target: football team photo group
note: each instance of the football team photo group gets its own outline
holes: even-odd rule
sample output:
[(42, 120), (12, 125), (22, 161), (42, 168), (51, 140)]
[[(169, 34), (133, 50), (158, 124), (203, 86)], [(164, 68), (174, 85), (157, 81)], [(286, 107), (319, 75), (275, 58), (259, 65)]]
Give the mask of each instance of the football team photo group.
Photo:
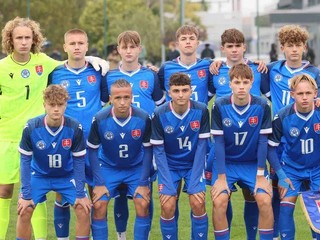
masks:
[[(233, 239), (231, 232), (236, 230), (237, 226), (232, 225), (233, 213), (240, 210), (234, 205), (232, 196), (241, 191), (242, 219), (245, 228), (240, 239), (255, 240), (296, 240), (295, 210), (299, 198), (305, 214), (303, 225), (309, 230), (305, 239), (320, 239), (319, 189), (320, 185), (320, 92), (320, 69), (304, 58), (310, 33), (301, 25), (282, 25), (277, 32), (279, 50), (284, 58), (268, 63), (250, 60), (244, 56), (247, 49), (244, 33), (235, 28), (225, 29), (221, 36), (220, 49), (226, 59), (214, 59), (214, 55), (198, 57), (197, 51), (200, 41), (198, 27), (191, 25), (182, 25), (176, 30), (174, 43), (179, 55), (163, 63), (160, 67), (139, 62), (143, 39), (137, 31), (129, 30), (121, 32), (115, 40), (119, 63), (114, 66), (104, 59), (90, 55), (87, 32), (79, 28), (68, 29), (63, 36), (63, 49), (67, 57), (65, 61), (54, 60), (41, 50), (45, 40), (38, 22), (27, 18), (16, 17), (6, 23), (2, 30), (2, 48), (6, 55), (0, 62), (0, 240), (58, 239), (97, 240), (115, 239), (122, 240), (176, 240), (181, 239), (178, 229), (182, 227), (181, 216), (181, 204), (188, 205), (188, 239), (197, 240), (213, 239), (220, 240)], [(15, 219), (15, 238), (9, 237), (9, 220)], [(54, 204), (48, 204), (48, 194), (53, 192)], [(114, 215), (114, 225), (110, 226), (108, 218)], [(53, 212), (53, 221), (49, 221), (48, 212)], [(55, 237), (48, 237), (48, 231), (54, 231)], [(16, 202), (18, 207), (13, 212), (11, 205)], [(158, 237), (153, 236), (154, 228), (159, 232)], [(155, 211), (160, 214), (154, 222)], [(129, 221), (129, 213), (135, 217)], [(132, 224), (132, 232), (126, 230)], [(74, 237), (69, 233), (74, 229)]]

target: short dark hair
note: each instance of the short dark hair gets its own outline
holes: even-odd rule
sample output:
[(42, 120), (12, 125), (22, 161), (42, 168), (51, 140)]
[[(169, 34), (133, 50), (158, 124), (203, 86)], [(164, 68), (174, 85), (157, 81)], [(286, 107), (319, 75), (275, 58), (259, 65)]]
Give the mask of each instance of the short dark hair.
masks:
[(179, 72), (180, 73), (175, 73), (170, 76), (169, 83), (169, 87), (172, 86), (182, 86), (187, 85), (191, 86), (191, 80), (189, 76), (187, 74)]

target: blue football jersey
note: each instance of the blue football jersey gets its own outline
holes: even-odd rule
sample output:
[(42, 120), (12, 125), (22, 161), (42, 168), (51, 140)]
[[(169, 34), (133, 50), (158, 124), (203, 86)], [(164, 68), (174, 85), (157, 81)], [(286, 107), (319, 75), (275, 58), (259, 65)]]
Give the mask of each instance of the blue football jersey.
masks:
[(107, 101), (108, 94), (107, 89), (105, 78), (101, 76), (101, 73), (96, 71), (90, 64), (86, 64), (83, 68), (79, 69), (74, 69), (70, 68), (66, 63), (56, 68), (49, 76), (49, 84), (59, 84), (66, 88), (69, 94), (70, 98), (68, 101), (66, 110), (65, 114), (74, 118), (78, 120), (82, 124), (85, 137), (87, 139), (90, 129), (91, 124), (93, 117), (102, 107)]
[(137, 166), (141, 164), (144, 156), (143, 146), (147, 147), (151, 145), (150, 141), (151, 129), (151, 121), (147, 112), (134, 106), (131, 108), (129, 117), (126, 119), (117, 119), (113, 112), (113, 106), (111, 105), (95, 115), (91, 128), (87, 144), (91, 148), (96, 149), (101, 145), (101, 150), (99, 153), (99, 157), (100, 163), (106, 166), (119, 168), (122, 169), (126, 169)]
[(73, 161), (77, 161), (72, 158), (86, 155), (86, 148), (81, 124), (75, 120), (66, 116), (64, 117), (63, 122), (59, 128), (54, 131), (47, 126), (45, 118), (45, 115), (43, 115), (29, 120), (23, 131), (23, 133), (19, 148), (20, 153), (28, 156), (32, 156), (31, 166), (36, 175), (52, 177), (63, 177), (73, 173)]
[(193, 65), (187, 66), (182, 64), (179, 58), (169, 61), (165, 62), (161, 67), (158, 74), (161, 88), (166, 91), (166, 97), (167, 101), (172, 100), (168, 94), (169, 88), (169, 80), (172, 74), (180, 72), (187, 74), (190, 78), (193, 92), (191, 98), (192, 100), (201, 102), (207, 104), (208, 102), (208, 96), (212, 96), (212, 75), (209, 71), (209, 67), (211, 63), (211, 61), (207, 59), (198, 59)]
[(273, 115), (277, 114), (281, 108), (294, 102), (294, 101), (290, 94), (290, 79), (295, 76), (301, 74), (306, 73), (315, 79), (319, 90), (320, 86), (320, 73), (319, 69), (313, 66), (307, 61), (303, 61), (301, 67), (294, 69), (292, 69), (286, 65), (286, 60), (279, 60), (281, 61), (274, 62), (268, 65), (269, 81), (269, 90), (267, 95), (271, 97), (272, 105), (272, 109)]
[[(213, 75), (213, 80), (214, 94), (216, 94), (216, 97), (220, 97), (224, 96), (229, 95), (232, 93), (231, 89), (229, 85), (230, 81), (229, 73), (230, 67), (224, 62), (223, 62), (219, 70), (219, 74), (217, 75)], [(260, 73), (257, 69), (258, 69), (258, 65), (246, 59), (245, 60), (245, 64), (247, 64), (252, 70), (254, 79), (252, 87), (250, 91), (251, 95), (259, 96), (266, 93), (268, 89), (264, 85), (267, 84), (267, 79), (268, 75), (264, 73)]]
[(235, 105), (232, 100), (232, 95), (217, 98), (212, 110), (212, 116), (211, 133), (214, 135), (223, 135), (225, 143), (225, 158), (226, 162), (248, 162), (257, 161), (257, 151), (259, 135), (262, 134), (269, 134), (272, 132), (271, 123), (271, 111), (266, 100), (261, 97), (255, 96), (250, 96), (249, 104), (240, 111)]
[(296, 109), (295, 104), (290, 104), (279, 111), (279, 112), (274, 118), (272, 123), (273, 133), (269, 138), (268, 143), (272, 146), (279, 146), (280, 142), (283, 143), (283, 152), (281, 158), (282, 163), (297, 169), (302, 169), (318, 167), (320, 163), (320, 156), (318, 147), (320, 146), (320, 108), (316, 108), (307, 115), (299, 113)]
[(110, 89), (112, 84), (119, 79), (125, 79), (130, 83), (132, 88), (133, 98), (132, 102), (134, 106), (144, 109), (151, 116), (156, 106), (162, 104), (165, 100), (164, 94), (160, 87), (158, 77), (156, 73), (149, 69), (145, 67), (141, 67), (133, 72), (126, 72), (121, 70), (121, 67), (108, 72), (106, 76), (107, 81), (108, 91), (110, 94)]
[(182, 115), (177, 114), (172, 108), (171, 101), (166, 103), (155, 110), (155, 113), (152, 120), (152, 130), (151, 143), (154, 145), (164, 145), (165, 152), (168, 164), (169, 170), (191, 169), (193, 165), (197, 144), (199, 139), (205, 139), (210, 137), (209, 114), (206, 105), (202, 103), (190, 100), (190, 105), (188, 110)]

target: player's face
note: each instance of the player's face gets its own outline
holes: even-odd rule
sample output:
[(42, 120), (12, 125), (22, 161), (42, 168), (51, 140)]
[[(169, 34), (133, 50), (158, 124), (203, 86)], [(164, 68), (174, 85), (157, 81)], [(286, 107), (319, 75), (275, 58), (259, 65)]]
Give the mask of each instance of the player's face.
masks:
[(66, 36), (64, 46), (64, 51), (67, 53), (69, 61), (70, 60), (76, 60), (74, 61), (84, 60), (86, 54), (88, 50), (88, 41), (87, 37), (83, 34), (79, 33), (71, 33)]
[(294, 91), (291, 92), (291, 96), (295, 99), (296, 106), (298, 111), (303, 113), (307, 113), (311, 111), (312, 111), (314, 104), (314, 100), (317, 96), (317, 89), (316, 91), (312, 84), (306, 81), (301, 81), (296, 87)]
[(45, 101), (44, 103), (44, 107), (47, 114), (47, 122), (49, 126), (55, 126), (60, 125), (63, 116), (66, 108), (67, 103), (63, 101), (59, 102), (49, 102)]
[(180, 35), (177, 42), (176, 43), (177, 48), (180, 50), (180, 54), (182, 55), (189, 56), (194, 55), (199, 44), (199, 42), (197, 37), (194, 33), (192, 34), (184, 34)]
[(243, 43), (225, 43), (222, 47), (221, 45), (221, 50), (225, 55), (227, 59), (227, 61), (230, 61), (234, 63), (239, 63), (243, 61), (243, 57), (246, 50), (246, 45)]
[(241, 105), (241, 103), (248, 103), (245, 101), (249, 100), (250, 89), (251, 89), (253, 80), (249, 79), (234, 78), (231, 82), (230, 80), (230, 88), (232, 89), (233, 97), (235, 103)]
[(190, 98), (192, 94), (192, 91), (191, 86), (187, 85), (180, 86), (172, 85), (174, 86), (170, 86), (169, 93), (169, 95), (172, 99), (172, 103), (174, 107), (177, 106), (183, 107), (184, 106), (188, 106)]
[(110, 102), (113, 104), (114, 112), (116, 116), (117, 117), (124, 118), (128, 117), (130, 110), (132, 99), (132, 91), (131, 87), (117, 87), (113, 86), (111, 89)]
[(283, 53), (284, 53), (286, 59), (290, 64), (290, 62), (294, 63), (298, 62), (300, 65), (302, 60), (303, 54), (306, 50), (306, 46), (304, 43), (300, 42), (301, 43), (285, 43), (283, 46), (282, 44), (280, 48), (282, 52)]
[(32, 31), (29, 27), (23, 26), (19, 26), (15, 28), (14, 29), (12, 33), (13, 45), (14, 51), (14, 55), (21, 55), (19, 56), (27, 55), (29, 54), (33, 43), (33, 36)]
[(138, 58), (141, 51), (141, 47), (140, 45), (138, 46), (132, 43), (128, 43), (127, 46), (125, 43), (121, 42), (117, 49), (121, 57), (123, 63), (136, 63), (138, 62)]

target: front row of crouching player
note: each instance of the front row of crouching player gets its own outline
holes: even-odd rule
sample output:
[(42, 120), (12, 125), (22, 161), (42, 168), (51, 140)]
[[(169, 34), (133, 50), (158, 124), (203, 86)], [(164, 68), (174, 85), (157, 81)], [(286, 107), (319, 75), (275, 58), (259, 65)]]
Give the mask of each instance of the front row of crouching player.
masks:
[[(192, 94), (191, 81), (187, 74), (177, 73), (170, 76), (169, 87), (170, 101), (157, 108), (151, 120), (146, 112), (131, 105), (132, 101), (132, 90), (129, 82), (120, 78), (111, 85), (110, 99), (111, 105), (97, 113), (93, 120), (87, 143), (87, 154), (81, 125), (76, 121), (64, 115), (68, 96), (66, 89), (57, 85), (50, 85), (44, 92), (44, 106), (47, 114), (29, 120), (24, 129), (19, 149), (21, 156), (21, 192), (18, 204), (17, 239), (31, 239), (31, 217), (36, 204), (50, 191), (57, 191), (74, 207), (76, 215), (76, 239), (89, 239), (91, 223), (93, 240), (108, 240), (107, 209), (110, 199), (119, 195), (118, 186), (125, 183), (128, 187), (128, 195), (132, 196), (136, 212), (136, 218), (134, 228), (134, 239), (145, 240), (149, 239), (150, 225), (148, 209), (150, 202), (150, 166), (154, 155), (158, 168), (158, 185), (161, 210), (160, 227), (163, 239), (178, 240), (177, 223), (175, 217), (176, 201), (179, 182), (184, 179), (191, 208), (191, 218), (192, 240), (208, 239), (208, 218), (205, 206), (205, 180), (203, 176), (205, 164), (207, 142), (210, 137), (210, 126), (209, 113), (205, 104), (190, 100)], [(320, 143), (320, 116), (319, 109), (314, 103), (318, 88), (314, 79), (307, 74), (297, 75), (291, 79), (291, 96), (295, 99), (294, 103), (282, 109), (276, 116), (272, 124), (270, 107), (265, 99), (249, 94), (253, 81), (252, 70), (246, 64), (238, 64), (229, 69), (231, 94), (217, 99), (212, 109), (211, 130), (216, 146), (212, 183), (211, 196), (213, 206), (212, 215), (215, 239), (231, 239), (226, 214), (229, 197), (235, 183), (242, 187), (250, 189), (258, 203), (259, 211), (259, 231), (260, 239), (272, 239), (273, 231), (273, 215), (271, 203), (272, 189), (266, 177), (266, 163), (267, 155), (279, 178), (279, 187), (282, 200), (280, 215), (280, 230), (287, 233), (285, 239), (294, 239), (294, 226), (293, 215), (294, 207), (302, 182), (306, 179), (311, 180), (310, 188), (318, 191), (320, 184), (320, 156), (315, 149)], [(84, 154), (89, 155), (94, 177), (94, 187), (91, 202), (87, 197), (84, 187)], [(283, 153), (280, 159), (274, 149), (281, 143), (285, 144)]]

